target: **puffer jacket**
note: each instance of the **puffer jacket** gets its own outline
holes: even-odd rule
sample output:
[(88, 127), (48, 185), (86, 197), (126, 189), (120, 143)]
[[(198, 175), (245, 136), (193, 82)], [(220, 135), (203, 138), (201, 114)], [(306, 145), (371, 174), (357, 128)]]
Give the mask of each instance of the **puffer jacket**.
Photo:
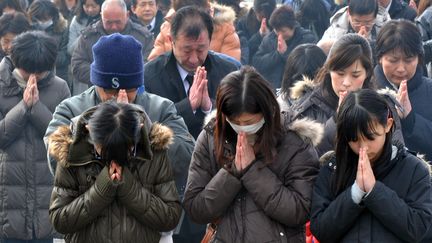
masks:
[[(210, 3), (214, 10), (214, 17), (213, 15), (214, 28), (209, 49), (232, 57), (239, 61), (241, 57), (240, 40), (235, 30), (234, 22), (236, 17), (234, 10), (232, 8), (214, 3)], [(164, 53), (172, 50), (171, 42), (168, 37), (171, 29), (171, 21), (175, 13), (174, 9), (171, 9), (165, 18), (166, 21), (161, 25), (160, 32), (155, 41), (153, 49), (147, 59), (152, 60)]]
[(49, 153), (57, 159), (59, 163), (56, 172), (49, 213), (51, 221), (56, 230), (65, 235), (65, 242), (87, 243), (105, 243), (158, 242), (161, 236), (159, 232), (172, 230), (178, 223), (181, 213), (181, 207), (176, 189), (172, 171), (167, 155), (167, 150), (172, 138), (172, 131), (166, 127), (159, 124), (151, 124), (143, 111), (141, 115), (145, 121), (141, 133), (141, 139), (137, 146), (137, 154), (131, 160), (129, 166), (123, 166), (121, 182), (115, 183), (109, 178), (108, 167), (95, 158), (93, 145), (88, 142), (89, 137), (85, 125), (96, 108), (95, 106), (84, 113), (72, 129), (68, 126), (59, 127), (49, 138), (50, 147)]
[[(290, 99), (294, 101), (292, 105), (288, 107), (287, 103), (292, 101), (286, 99), (289, 94), (282, 94), (278, 99), (281, 109), (288, 112), (291, 115), (290, 120), (294, 120), (304, 118), (306, 117), (314, 120), (324, 125), (324, 135), (322, 140), (316, 148), (319, 157), (329, 151), (334, 150), (336, 135), (336, 123), (335, 119), (336, 115), (336, 109), (339, 99), (334, 92), (328, 93), (323, 90), (322, 86), (312, 80), (306, 79), (295, 83), (295, 84), (291, 89)], [(394, 106), (398, 103), (396, 99), (396, 93), (388, 88), (384, 88), (376, 91), (385, 97), (391, 108), (393, 114), (398, 114)], [(401, 121), (397, 115), (394, 115), (394, 120), (396, 129), (393, 133), (393, 140), (400, 144), (404, 144), (404, 138), (402, 132), (402, 128)]]
[[(323, 35), (321, 40), (332, 39), (336, 39), (336, 40), (342, 36), (347, 33), (352, 33), (353, 31), (351, 27), (350, 28), (348, 9), (348, 5), (347, 7), (342, 8), (335, 13), (330, 19), (330, 25)], [(374, 26), (371, 31), (370, 40), (376, 40), (377, 35), (382, 26), (387, 22), (391, 20), (390, 16), (384, 8), (380, 7), (379, 8), (378, 12)]]
[[(78, 40), (78, 42), (72, 55), (71, 63), (72, 73), (74, 78), (73, 82), (80, 82), (87, 85), (92, 85), (90, 81), (90, 65), (93, 60), (92, 46), (103, 36), (107, 35), (103, 27), (102, 21), (100, 20), (88, 26), (82, 33)], [(124, 30), (120, 34), (133, 36), (136, 40), (142, 44), (142, 55), (145, 63), (149, 54), (153, 46), (153, 36), (146, 28), (129, 20)], [(84, 88), (81, 92), (85, 90)]]
[(69, 90), (65, 81), (55, 76), (52, 72), (44, 79), (38, 81), (39, 101), (29, 109), (23, 101), (23, 90), (12, 75), (14, 68), (9, 57), (5, 57), (0, 64), (0, 198), (0, 239), (20, 239), (24, 240), (37, 239), (48, 239), (53, 237), (54, 232), (48, 218), (48, 211), (49, 199), (53, 183), (53, 178), (49, 173), (47, 162), (46, 151), (43, 140), (43, 136), (56, 106), (64, 99), (70, 96)]
[[(311, 231), (318, 240), (323, 243), (348, 242), (383, 243), (390, 242), (394, 243), (401, 242), (418, 242), (423, 239), (432, 222), (432, 190), (430, 181), (431, 177), (427, 164), (408, 152), (401, 146), (393, 146), (392, 160), (373, 168), (376, 179), (376, 184), (370, 193), (364, 198), (360, 204), (356, 204), (352, 199), (350, 186), (338, 195), (335, 196), (331, 189), (331, 181), (337, 165), (334, 153), (328, 154), (322, 157), (323, 165), (315, 184), (313, 192), (311, 223)], [(353, 185), (355, 177), (348, 184)]]
[[(261, 156), (257, 155), (257, 158), (244, 174), (240, 176), (230, 172), (225, 166), (221, 168), (216, 160), (214, 150), (214, 118), (206, 126), (198, 138), (197, 143), (192, 157), (184, 203), (184, 208), (194, 221), (201, 223), (210, 223), (218, 219), (217, 231), (213, 242), (305, 242), (305, 230), (304, 225), (309, 218), (311, 199), (312, 185), (318, 172), (318, 166), (317, 155), (311, 142), (318, 143), (322, 128), (319, 124), (305, 120), (290, 124), (285, 124), (286, 129), (276, 148), (277, 156), (271, 164), (265, 164)], [(235, 145), (234, 141), (226, 141), (224, 146), (228, 155), (235, 155)]]

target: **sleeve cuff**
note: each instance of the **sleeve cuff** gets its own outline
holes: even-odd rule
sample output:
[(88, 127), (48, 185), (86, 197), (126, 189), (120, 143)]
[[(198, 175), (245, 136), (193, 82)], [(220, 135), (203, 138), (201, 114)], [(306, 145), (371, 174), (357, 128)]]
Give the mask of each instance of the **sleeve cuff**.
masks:
[[(362, 191), (357, 184), (356, 181), (355, 181), (351, 188), (351, 197), (355, 204), (360, 204), (361, 201), (366, 194), (366, 192)], [(369, 191), (368, 195), (370, 193)]]

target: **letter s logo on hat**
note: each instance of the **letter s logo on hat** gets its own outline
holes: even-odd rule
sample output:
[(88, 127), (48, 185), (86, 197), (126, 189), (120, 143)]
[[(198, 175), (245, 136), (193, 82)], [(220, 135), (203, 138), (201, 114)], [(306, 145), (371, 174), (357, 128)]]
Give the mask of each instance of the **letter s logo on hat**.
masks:
[(112, 83), (111, 87), (115, 89), (118, 89), (120, 85), (119, 83), (119, 79), (117, 77), (113, 77), (111, 81)]

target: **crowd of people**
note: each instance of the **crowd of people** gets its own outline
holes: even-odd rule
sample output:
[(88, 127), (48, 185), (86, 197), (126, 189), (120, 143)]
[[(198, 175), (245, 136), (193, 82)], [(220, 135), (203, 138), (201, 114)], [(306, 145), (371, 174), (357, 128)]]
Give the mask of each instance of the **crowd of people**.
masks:
[(432, 109), (432, 19), (432, 0), (166, 0), (0, 0), (0, 243), (105, 242), (205, 243), (214, 242), (432, 242)]

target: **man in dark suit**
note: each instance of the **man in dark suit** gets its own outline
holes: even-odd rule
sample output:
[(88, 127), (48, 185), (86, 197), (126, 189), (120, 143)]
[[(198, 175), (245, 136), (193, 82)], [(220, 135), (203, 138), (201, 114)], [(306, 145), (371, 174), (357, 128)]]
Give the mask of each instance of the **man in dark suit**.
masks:
[(153, 35), (155, 38), (159, 34), (161, 25), (164, 21), (164, 17), (162, 13), (157, 6), (156, 0), (132, 0), (131, 4), (131, 19), (135, 22), (140, 24), (146, 27)]
[(179, 115), (183, 117), (190, 133), (197, 138), (202, 129), (205, 116), (212, 110), (213, 106), (212, 100), (215, 99), (218, 86), (223, 77), (229, 73), (237, 69), (235, 65), (213, 53), (209, 53), (210, 42), (213, 30), (212, 18), (205, 12), (194, 7), (186, 7), (178, 11), (172, 21), (171, 34), (171, 41), (173, 46), (173, 50), (162, 55), (150, 62), (146, 64), (144, 76), (146, 81), (145, 85), (146, 91), (150, 92), (169, 99), (175, 103)]

